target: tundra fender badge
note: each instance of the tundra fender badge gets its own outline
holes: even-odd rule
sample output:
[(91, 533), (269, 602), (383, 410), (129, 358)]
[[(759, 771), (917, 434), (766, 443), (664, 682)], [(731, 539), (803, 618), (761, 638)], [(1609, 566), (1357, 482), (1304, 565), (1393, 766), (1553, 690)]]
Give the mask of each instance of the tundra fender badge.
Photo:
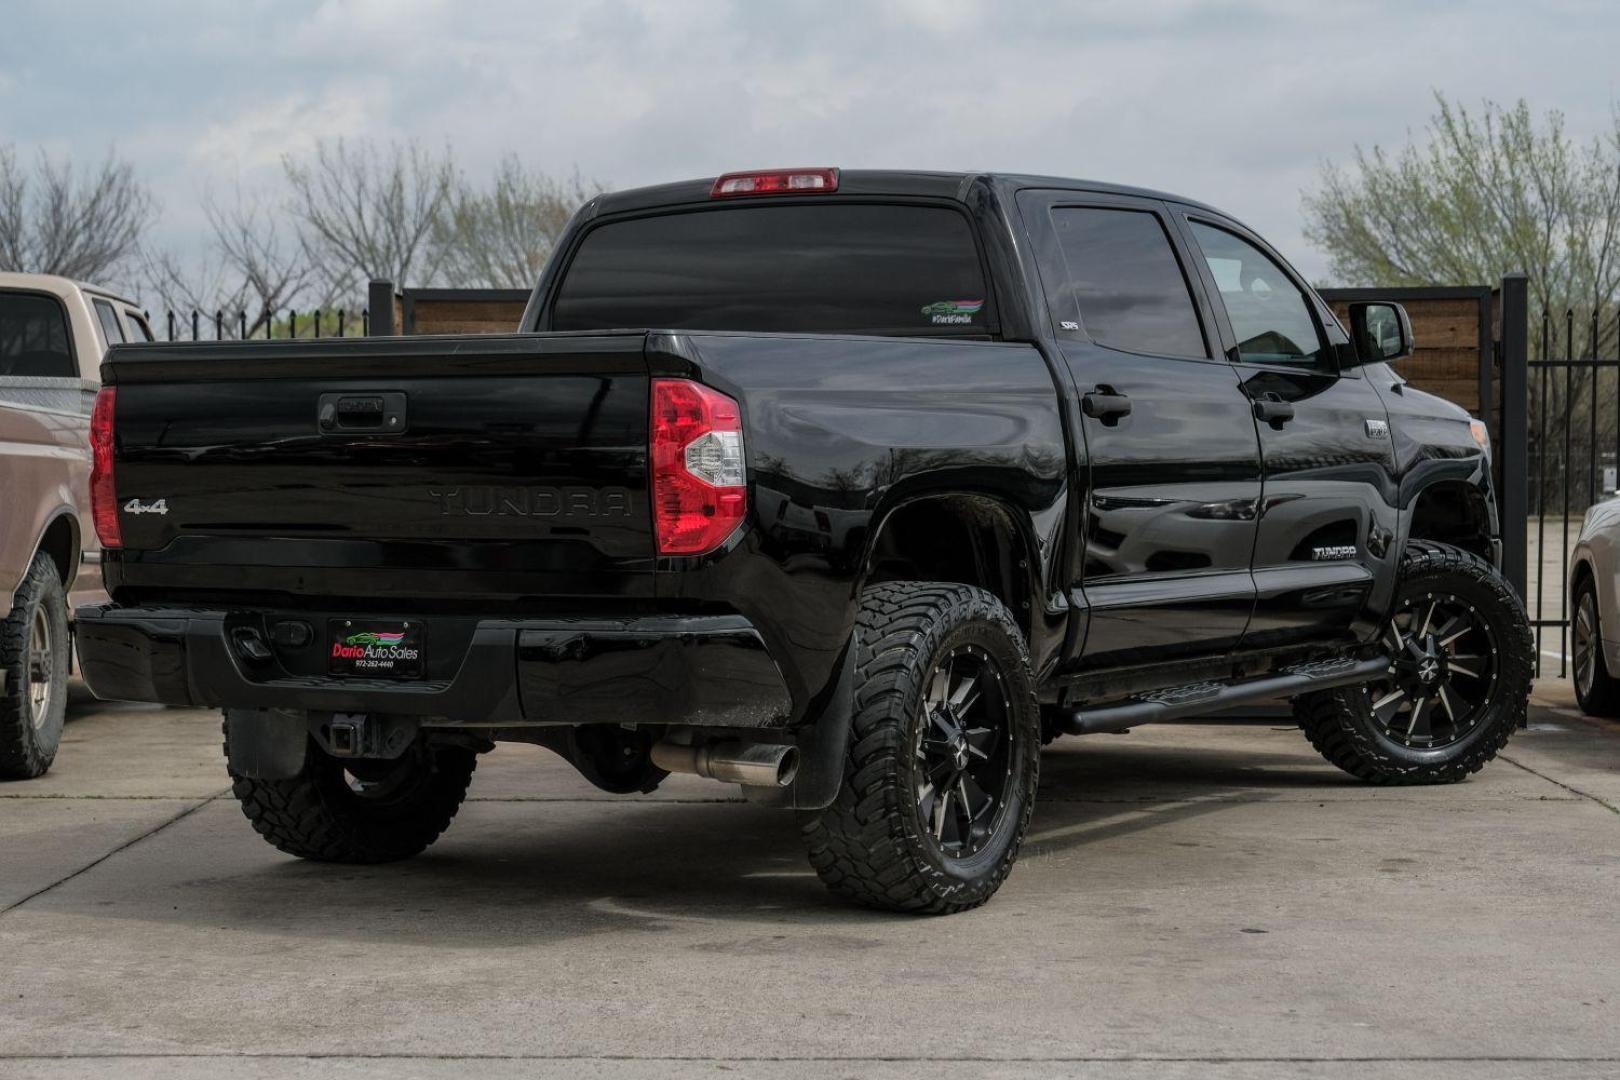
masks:
[(1364, 423), (1364, 429), (1367, 437), (1373, 439), (1388, 439), (1389, 435), (1388, 423), (1384, 420), (1366, 419)]
[(1312, 558), (1317, 561), (1332, 560), (1355, 559), (1359, 552), (1356, 545), (1328, 545), (1313, 547), (1312, 552)]

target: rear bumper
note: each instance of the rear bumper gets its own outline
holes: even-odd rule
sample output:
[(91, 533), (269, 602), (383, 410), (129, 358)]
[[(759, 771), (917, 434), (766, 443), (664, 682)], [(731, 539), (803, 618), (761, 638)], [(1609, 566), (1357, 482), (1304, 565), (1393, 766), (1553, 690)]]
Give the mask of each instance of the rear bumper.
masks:
[(527, 724), (649, 723), (750, 728), (785, 726), (792, 710), (789, 692), (758, 631), (743, 616), (650, 616), (610, 619), (484, 619), (470, 625), (458, 664), (419, 680), (388, 680), (294, 673), (275, 655), (254, 661), (233, 636), (234, 630), (261, 617), (219, 611), (101, 606), (79, 608), (76, 638), (84, 676), (98, 697), (182, 706), (265, 708), (408, 715), (432, 724), (477, 726)]

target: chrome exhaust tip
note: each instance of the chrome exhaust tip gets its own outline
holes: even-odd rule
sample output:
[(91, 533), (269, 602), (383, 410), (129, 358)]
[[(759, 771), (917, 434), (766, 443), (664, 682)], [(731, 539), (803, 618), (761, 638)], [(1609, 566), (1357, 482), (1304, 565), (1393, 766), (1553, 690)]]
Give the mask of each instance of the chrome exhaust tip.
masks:
[(653, 746), (651, 754), (654, 765), (670, 773), (684, 773), (747, 786), (781, 788), (791, 784), (799, 767), (800, 755), (797, 747), (789, 744), (749, 743), (732, 740), (697, 747), (662, 741)]

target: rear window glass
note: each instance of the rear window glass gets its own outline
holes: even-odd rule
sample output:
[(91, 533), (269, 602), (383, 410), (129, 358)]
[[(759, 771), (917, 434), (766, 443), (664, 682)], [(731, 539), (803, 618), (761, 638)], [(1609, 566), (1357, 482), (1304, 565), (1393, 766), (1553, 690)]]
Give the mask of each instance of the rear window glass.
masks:
[(1068, 294), (1058, 297), (1059, 305), (1076, 304), (1085, 329), (1094, 341), (1122, 350), (1170, 356), (1205, 357), (1207, 352), (1192, 295), (1165, 230), (1155, 215), (1144, 211), (1107, 208), (1061, 208), (1053, 211), (1053, 220), (1068, 269)]
[(53, 377), (77, 377), (78, 373), (71, 347), (65, 312), (60, 302), (49, 296), (19, 293), (0, 293), (0, 376)]
[(586, 236), (563, 279), (553, 310), (551, 328), (559, 331), (649, 327), (653, 328), (983, 337), (989, 330), (992, 306), (967, 218), (952, 209), (920, 206), (830, 203), (818, 205), (739, 206), (626, 220), (598, 226)]

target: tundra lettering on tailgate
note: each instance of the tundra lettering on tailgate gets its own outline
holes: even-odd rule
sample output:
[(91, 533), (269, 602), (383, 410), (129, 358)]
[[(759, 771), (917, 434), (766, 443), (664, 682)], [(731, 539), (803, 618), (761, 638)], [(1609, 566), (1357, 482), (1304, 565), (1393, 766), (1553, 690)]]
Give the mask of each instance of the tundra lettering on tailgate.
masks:
[(621, 487), (555, 487), (541, 486), (503, 487), (481, 485), (428, 491), (429, 495), (436, 500), (440, 516), (510, 516), (556, 518), (606, 518), (630, 516), (630, 491)]

